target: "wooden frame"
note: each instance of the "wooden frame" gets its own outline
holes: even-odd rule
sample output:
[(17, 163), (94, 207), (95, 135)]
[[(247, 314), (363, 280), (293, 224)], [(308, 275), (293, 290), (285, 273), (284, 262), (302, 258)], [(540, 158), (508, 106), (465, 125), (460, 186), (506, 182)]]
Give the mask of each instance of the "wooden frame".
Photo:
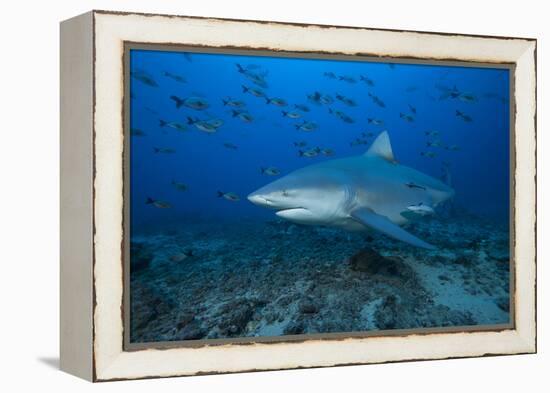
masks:
[[(531, 39), (488, 37), (265, 22), (93, 11), (62, 23), (61, 28), (61, 294), (61, 369), (92, 381), (325, 366), (507, 354), (532, 353), (536, 351), (536, 244), (536, 41)], [(198, 46), (221, 49), (261, 50), (298, 53), (385, 57), (423, 61), (475, 62), (507, 65), (515, 68), (513, 81), (515, 97), (513, 148), (514, 153), (512, 217), (514, 230), (513, 247), (515, 279), (513, 327), (496, 330), (411, 333), (373, 337), (352, 335), (330, 339), (306, 338), (299, 341), (239, 343), (163, 349), (129, 349), (124, 345), (123, 280), (124, 141), (123, 122), (124, 88), (124, 51), (127, 43), (138, 43)]]

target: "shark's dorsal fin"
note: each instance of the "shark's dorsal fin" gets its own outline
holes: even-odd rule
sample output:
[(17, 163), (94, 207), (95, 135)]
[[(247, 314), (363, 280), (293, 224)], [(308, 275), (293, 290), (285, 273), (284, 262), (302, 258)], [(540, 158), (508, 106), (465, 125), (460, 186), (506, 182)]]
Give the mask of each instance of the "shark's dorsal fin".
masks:
[(395, 162), (388, 133), (387, 131), (383, 131), (374, 141), (368, 150), (363, 154), (366, 156), (375, 156), (383, 158), (391, 162)]

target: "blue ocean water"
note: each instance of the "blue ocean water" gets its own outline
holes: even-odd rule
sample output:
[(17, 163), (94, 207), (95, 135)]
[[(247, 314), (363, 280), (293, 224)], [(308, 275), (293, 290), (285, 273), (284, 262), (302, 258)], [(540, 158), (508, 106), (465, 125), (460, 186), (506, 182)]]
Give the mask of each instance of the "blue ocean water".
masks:
[[(261, 174), (261, 167), (276, 167), (284, 174), (317, 161), (362, 154), (370, 145), (349, 145), (364, 132), (376, 134), (388, 129), (395, 156), (399, 162), (436, 177), (441, 177), (443, 162), (449, 162), (456, 203), (477, 214), (508, 221), (509, 203), (509, 71), (505, 69), (400, 64), (342, 61), (195, 53), (185, 56), (178, 52), (131, 50), (131, 71), (145, 71), (156, 79), (159, 87), (153, 87), (131, 78), (131, 127), (147, 132), (147, 138), (131, 138), (131, 189), (133, 230), (138, 230), (143, 223), (176, 216), (195, 215), (216, 219), (223, 217), (268, 217), (273, 214), (246, 202), (246, 195), (274, 179)], [(267, 72), (265, 79), (269, 87), (264, 90), (269, 97), (281, 97), (290, 104), (286, 108), (267, 104), (266, 100), (243, 92), (242, 86), (258, 87), (237, 71), (236, 64), (260, 66), (252, 72)], [(306, 97), (316, 91), (332, 96), (335, 102), (331, 106), (349, 115), (355, 122), (348, 124), (328, 112), (327, 105), (314, 105)], [(204, 133), (187, 124), (187, 117), (223, 119), (224, 123), (215, 134)], [(231, 108), (221, 102), (226, 97), (243, 100), (254, 121), (247, 123), (231, 115)], [(177, 109), (171, 95), (182, 97), (200, 96), (211, 105), (205, 110), (199, 111), (184, 107)], [(305, 150), (316, 147), (334, 149), (334, 157), (301, 158), (293, 142), (307, 141)], [(439, 99), (444, 94), (437, 85), (473, 94), (477, 100), (471, 103), (451, 98)], [(305, 104), (312, 110), (296, 121), (283, 116), (281, 110), (302, 112), (293, 108), (293, 104)], [(148, 197), (169, 202), (173, 208), (163, 211), (144, 204)], [(159, 119), (181, 123), (187, 126), (188, 132), (180, 132), (167, 127), (159, 128)], [(312, 132), (299, 131), (293, 126), (305, 120), (318, 123), (319, 128)], [(242, 198), (239, 204), (217, 197), (217, 191), (234, 192)], [(322, 76), (325, 72), (356, 77), (356, 84)], [(426, 147), (428, 141), (438, 139), (442, 144), (459, 146), (456, 152), (441, 147)], [(349, 107), (334, 98), (337, 93), (355, 100), (357, 107)], [(410, 104), (418, 111), (411, 123), (400, 118), (400, 113), (410, 114)], [(189, 189), (183, 194), (171, 185), (172, 180), (185, 183)], [(187, 82), (181, 83), (163, 75), (164, 71), (183, 76)], [(154, 154), (155, 147), (176, 149), (176, 154)], [(369, 91), (380, 98), (386, 107), (377, 106), (368, 95)], [(373, 88), (358, 79), (362, 74), (374, 82)], [(457, 109), (471, 117), (469, 123), (456, 115)], [(367, 118), (383, 119), (384, 125), (369, 124)], [(425, 135), (425, 131), (438, 131), (440, 136), (431, 139)], [(431, 150), (437, 155), (432, 159), (422, 154)], [(235, 144), (236, 150), (225, 148), (224, 143)]]
[[(195, 223), (218, 225), (225, 222), (227, 233), (236, 231), (241, 220), (264, 223), (277, 219), (272, 211), (255, 206), (245, 198), (248, 194), (277, 178), (266, 174), (265, 168), (276, 167), (282, 175), (316, 162), (363, 154), (381, 131), (388, 130), (395, 157), (400, 163), (440, 179), (447, 170), (456, 193), (453, 203), (463, 215), (455, 220), (466, 226), (468, 217), (475, 233), (479, 220), (493, 222), (502, 226), (505, 239), (509, 217), (510, 134), (509, 71), (501, 68), (352, 61), (184, 52), (134, 49), (130, 51), (131, 92), (130, 127), (133, 131), (130, 142), (130, 207), (131, 237), (184, 229)], [(209, 106), (200, 110), (183, 105), (178, 109), (172, 95), (183, 99), (191, 97)], [(278, 106), (243, 90), (243, 86), (264, 92), (267, 97), (284, 99), (286, 106)], [(188, 120), (201, 121), (221, 120), (223, 124), (208, 132), (202, 131)], [(317, 92), (332, 99), (329, 104), (311, 102), (308, 96)], [(233, 110), (244, 110), (254, 118), (249, 123), (234, 115)], [(307, 132), (296, 127), (305, 121), (316, 123), (317, 129)], [(244, 108), (235, 108), (223, 103), (227, 99), (244, 101)], [(337, 94), (352, 99), (356, 106), (351, 106), (336, 98)], [(283, 115), (283, 111), (299, 113), (300, 119), (293, 119)], [(219, 196), (219, 192), (238, 196), (237, 202)], [(337, 109), (352, 119), (347, 122), (335, 115)], [(295, 104), (308, 106), (309, 112), (296, 108)], [(496, 322), (479, 317), (475, 323)], [(314, 158), (303, 153), (311, 150), (318, 153)], [(369, 117), (383, 123), (369, 122)], [(161, 126), (161, 121), (173, 124)]]

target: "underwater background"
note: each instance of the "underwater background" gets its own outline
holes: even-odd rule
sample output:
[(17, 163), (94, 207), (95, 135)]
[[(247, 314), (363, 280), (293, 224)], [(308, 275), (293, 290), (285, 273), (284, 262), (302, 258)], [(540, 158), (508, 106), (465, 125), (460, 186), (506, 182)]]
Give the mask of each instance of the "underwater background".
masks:
[[(130, 342), (148, 342), (440, 327), (505, 324), (510, 322), (509, 271), (510, 136), (509, 69), (239, 55), (132, 49), (129, 56), (130, 86)], [(409, 231), (439, 248), (433, 251), (418, 249), (378, 233), (349, 233), (336, 229), (292, 224), (249, 202), (246, 195), (296, 169), (321, 161), (363, 154), (383, 129), (389, 133), (395, 158), (403, 164), (453, 185), (455, 197), (436, 210), (436, 214), (413, 223)]]

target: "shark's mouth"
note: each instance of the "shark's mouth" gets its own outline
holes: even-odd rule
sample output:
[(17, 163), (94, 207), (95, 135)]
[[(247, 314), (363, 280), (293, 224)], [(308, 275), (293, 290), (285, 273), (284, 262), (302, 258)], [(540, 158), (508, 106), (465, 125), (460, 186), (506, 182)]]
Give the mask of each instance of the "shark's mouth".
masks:
[(280, 213), (285, 212), (285, 213), (293, 211), (308, 210), (299, 206), (291, 206), (293, 207), (284, 206), (284, 202), (276, 201), (270, 199), (256, 194), (252, 194), (248, 196), (249, 200), (256, 205), (271, 209), (276, 210), (276, 214)]
[(311, 219), (312, 215), (309, 210), (301, 207), (297, 207), (293, 208), (289, 208), (277, 210), (275, 213), (279, 217), (291, 220), (296, 221), (296, 220)]
[(276, 211), (277, 209), (276, 214), (283, 212), (287, 213), (290, 212), (297, 211), (295, 212), (302, 211), (307, 211), (307, 209), (305, 208), (300, 207), (286, 208), (281, 208), (283, 209), (277, 208), (275, 207)]

